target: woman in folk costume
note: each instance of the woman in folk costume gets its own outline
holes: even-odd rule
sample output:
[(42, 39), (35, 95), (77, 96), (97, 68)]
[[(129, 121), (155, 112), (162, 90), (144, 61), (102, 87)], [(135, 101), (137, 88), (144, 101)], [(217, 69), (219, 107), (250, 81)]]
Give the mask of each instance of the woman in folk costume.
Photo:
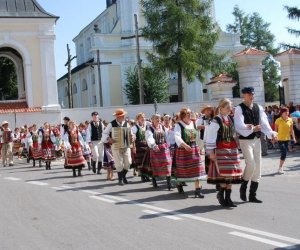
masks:
[(209, 152), (211, 161), (208, 178), (207, 182), (213, 184), (220, 183), (221, 188), (217, 194), (217, 198), (221, 206), (228, 207), (236, 207), (236, 206), (231, 199), (232, 184), (239, 184), (242, 180), (242, 169), (240, 165), (240, 160), (237, 142), (235, 139), (235, 132), (233, 120), (230, 115), (232, 102), (229, 99), (225, 98), (220, 100), (216, 113), (216, 115), (208, 128), (206, 142), (206, 150)]
[(19, 128), (15, 128), (13, 135), (13, 155), (17, 155), (19, 160), (21, 158), (20, 149), (22, 146), (21, 139), (21, 135), (20, 130)]
[(36, 124), (33, 124), (27, 135), (27, 139), (29, 148), (29, 160), (32, 159), (33, 161), (33, 167), (35, 167), (36, 160), (37, 161), (39, 161), (39, 167), (42, 167), (41, 161), (42, 157), (42, 152), (40, 147), (39, 149), (39, 142), (38, 144), (39, 135), (39, 131)]
[(139, 173), (141, 177), (141, 181), (144, 182), (149, 181), (149, 177), (151, 177), (152, 176), (150, 164), (150, 152), (147, 143), (145, 133), (146, 135), (147, 125), (148, 125), (145, 119), (145, 114), (143, 113), (138, 113), (136, 117), (136, 125), (132, 127), (132, 134), (135, 135), (135, 146), (133, 149), (134, 161), (137, 166), (138, 170)]
[(152, 183), (154, 188), (157, 188), (156, 178), (158, 177), (163, 178), (161, 177), (166, 177), (167, 181), (167, 186), (170, 191), (172, 187), (171, 182), (171, 168), (172, 162), (168, 143), (167, 142), (167, 133), (164, 128), (160, 123), (160, 115), (155, 113), (152, 117), (152, 124), (148, 128), (145, 135), (147, 143), (150, 148), (150, 163), (152, 170)]
[(76, 177), (76, 169), (78, 169), (78, 176), (82, 176), (81, 172), (85, 165), (86, 161), (83, 155), (82, 149), (84, 146), (84, 142), (82, 137), (74, 121), (69, 121), (68, 126), (69, 124), (69, 129), (67, 133), (65, 135), (64, 140), (67, 156), (66, 154), (65, 168), (68, 169), (72, 169), (73, 171), (73, 176)]
[(56, 138), (53, 132), (50, 128), (50, 124), (48, 122), (44, 122), (44, 127), (39, 130), (39, 135), (38, 139), (39, 149), (41, 149), (42, 153), (42, 159), (45, 161), (46, 165), (46, 170), (51, 170), (51, 161), (56, 160), (55, 149)]
[(91, 170), (91, 148), (90, 150), (89, 143), (86, 141), (87, 137), (86, 139), (87, 134), (86, 125), (82, 123), (79, 126), (79, 130), (83, 139), (84, 143), (83, 151), (83, 155), (86, 161), (88, 166), (88, 170)]
[(197, 131), (195, 123), (191, 119), (191, 110), (187, 108), (182, 108), (179, 116), (180, 120), (175, 126), (175, 140), (177, 145), (176, 154), (176, 169), (177, 187), (179, 193), (184, 193), (182, 182), (195, 182), (195, 197), (204, 198), (204, 196), (201, 192), (201, 185), (200, 180), (206, 180), (207, 177), (203, 163), (203, 159), (201, 157), (199, 147), (197, 144)]

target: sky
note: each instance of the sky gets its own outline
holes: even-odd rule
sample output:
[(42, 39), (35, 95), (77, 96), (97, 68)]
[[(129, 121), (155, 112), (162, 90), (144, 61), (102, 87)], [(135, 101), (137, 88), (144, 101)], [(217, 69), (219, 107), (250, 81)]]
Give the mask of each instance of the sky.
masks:
[[(72, 41), (75, 36), (79, 34), (80, 31), (97, 17), (106, 7), (106, 0), (37, 0), (44, 9), (49, 12), (60, 17), (57, 22), (55, 31), (56, 35), (55, 50), (57, 79), (59, 78), (67, 72), (67, 68), (64, 66), (67, 60), (67, 52), (66, 45), (70, 43), (71, 53), (74, 57), (75, 53), (75, 47)], [(287, 13), (283, 8), (284, 5), (300, 7), (300, 0), (219, 0), (215, 0), (215, 8), (217, 21), (223, 30), (226, 31), (226, 25), (233, 22), (234, 19), (232, 14), (234, 6), (238, 5), (247, 15), (257, 11), (263, 19), (270, 24), (270, 31), (275, 35), (276, 41), (275, 45), (276, 45), (282, 42), (291, 43), (300, 43), (300, 38), (297, 38), (288, 34), (286, 27), (291, 27), (299, 29), (300, 25), (299, 21), (292, 21), (287, 18)], [(76, 66), (76, 62), (72, 61), (72, 67)]]

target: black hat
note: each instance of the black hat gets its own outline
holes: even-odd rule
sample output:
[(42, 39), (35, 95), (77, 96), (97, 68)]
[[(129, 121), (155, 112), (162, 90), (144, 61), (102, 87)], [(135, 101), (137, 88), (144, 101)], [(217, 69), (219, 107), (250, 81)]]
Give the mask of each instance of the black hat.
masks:
[(95, 112), (92, 112), (91, 116), (95, 116), (99, 115), (98, 112), (94, 111)]
[(254, 88), (252, 87), (245, 87), (240, 91), (244, 94), (254, 94), (255, 92), (254, 93)]
[(63, 118), (63, 120), (68, 121), (70, 121), (70, 118), (66, 116), (66, 117)]

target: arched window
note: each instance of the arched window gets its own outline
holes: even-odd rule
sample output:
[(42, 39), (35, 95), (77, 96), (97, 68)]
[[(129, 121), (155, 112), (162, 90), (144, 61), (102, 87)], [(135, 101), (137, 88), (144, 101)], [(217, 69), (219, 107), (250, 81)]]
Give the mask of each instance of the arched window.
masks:
[(75, 82), (73, 85), (73, 94), (77, 94), (78, 90), (77, 92), (77, 86)]
[(83, 79), (82, 83), (81, 84), (81, 90), (84, 91), (88, 90), (88, 87), (86, 79)]

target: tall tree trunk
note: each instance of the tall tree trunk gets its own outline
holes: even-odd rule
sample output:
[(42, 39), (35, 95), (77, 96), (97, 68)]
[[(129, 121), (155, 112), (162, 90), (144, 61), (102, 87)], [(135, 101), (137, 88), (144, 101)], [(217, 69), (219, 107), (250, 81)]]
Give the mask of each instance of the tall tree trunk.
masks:
[(178, 78), (178, 102), (183, 102), (183, 76), (182, 69), (181, 65), (178, 65), (178, 72), (177, 70)]

